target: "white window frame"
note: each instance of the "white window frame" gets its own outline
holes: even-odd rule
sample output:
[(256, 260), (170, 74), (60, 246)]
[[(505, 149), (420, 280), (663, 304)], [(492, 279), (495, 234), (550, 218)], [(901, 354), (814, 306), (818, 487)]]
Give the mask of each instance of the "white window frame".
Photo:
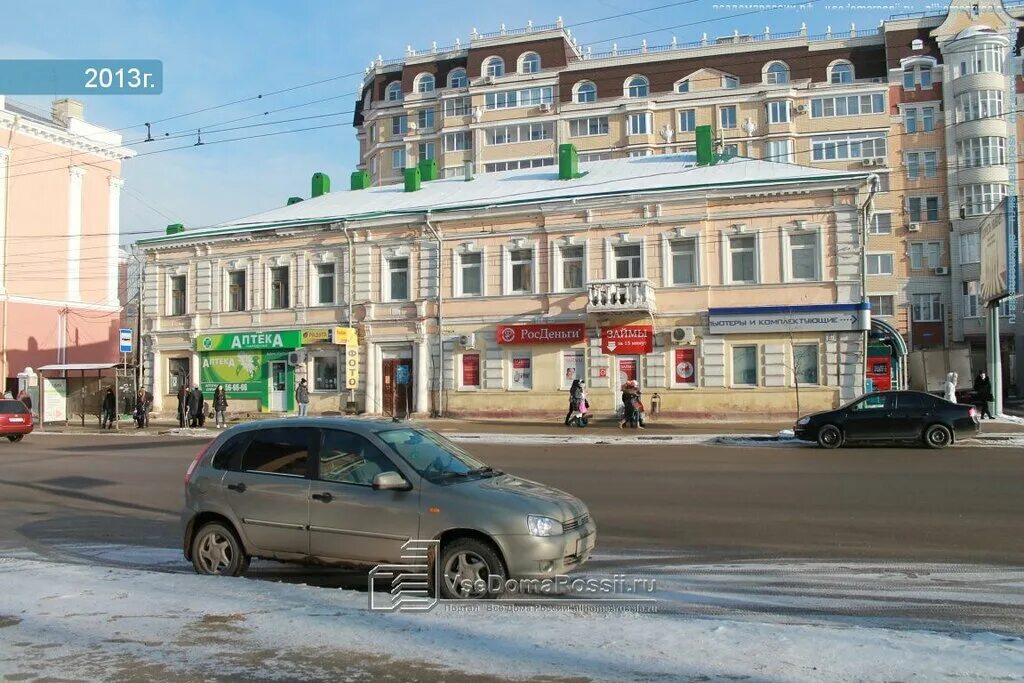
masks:
[[(589, 103), (596, 102), (598, 93), (596, 84), (589, 80), (581, 80), (574, 84), (573, 89), (573, 101), (577, 103)], [(585, 99), (582, 98), (581, 93), (587, 85), (592, 89), (593, 97)]]
[[(869, 132), (854, 132), (820, 136), (811, 138), (811, 161), (839, 161), (870, 158), (885, 158), (887, 154), (887, 133), (878, 131)], [(866, 153), (866, 147), (870, 147), (870, 153)], [(881, 142), (881, 150), (878, 149)]]
[(810, 98), (810, 118), (837, 118), (885, 113), (885, 93), (870, 93), (858, 95), (836, 95)]
[(443, 100), (442, 110), (444, 118), (453, 118), (469, 116), (472, 114), (472, 105), (470, 96), (459, 96), (457, 97), (447, 98)]
[[(675, 232), (663, 235), (662, 244), (662, 288), (691, 288), (701, 286), (703, 270), (701, 237), (699, 231), (682, 228), (678, 228)], [(675, 283), (674, 245), (692, 241), (694, 248), (694, 283)]]
[(976, 231), (964, 232), (959, 234), (959, 259), (961, 264), (980, 263), (980, 232)]
[(443, 148), (445, 152), (467, 151), (472, 150), (472, 131), (455, 131), (443, 134)]
[(740, 80), (738, 77), (730, 75), (721, 75), (721, 87), (724, 89), (737, 89), (740, 84)]
[[(738, 109), (736, 105), (724, 105), (718, 107), (718, 116), (719, 128), (726, 130), (732, 130), (738, 128)], [(724, 119), (724, 115), (727, 111), (731, 111), (732, 115), (731, 125), (726, 125), (726, 121)]]
[(884, 314), (879, 308), (877, 311), (875, 306), (871, 304), (871, 317), (882, 317), (891, 318), (896, 316), (896, 293), (874, 293), (868, 295), (869, 304), (872, 298), (888, 298), (890, 305), (890, 312)]
[(414, 89), (416, 93), (423, 94), (435, 92), (436, 86), (436, 80), (433, 74), (424, 72), (416, 75), (414, 82)]
[(468, 73), (466, 69), (462, 67), (457, 67), (449, 72), (446, 79), (447, 87), (452, 88), (463, 88), (468, 86)]
[[(626, 242), (620, 242), (611, 245), (611, 269), (609, 279), (623, 279), (627, 280), (644, 279), (646, 275), (645, 251), (643, 242), (638, 243)], [(622, 277), (618, 276), (618, 264), (621, 262), (627, 263), (630, 271), (638, 260), (639, 266), (639, 274)], [(624, 249), (639, 250), (639, 255), (619, 256), (617, 252), (620, 249)]]
[(791, 120), (790, 114), (791, 104), (789, 100), (774, 100), (766, 103), (765, 107), (766, 115), (766, 119), (769, 125), (780, 124), (788, 124)]
[[(190, 315), (192, 312), (191, 298), (189, 292), (190, 279), (187, 266), (180, 266), (167, 272), (165, 276), (165, 315), (171, 317), (178, 317)], [(180, 313), (175, 313), (173, 303), (173, 279), (179, 277), (183, 277), (185, 282), (184, 291), (183, 311)]]
[(607, 280), (619, 279), (616, 273), (616, 266), (615, 247), (640, 247), (640, 261), (641, 279), (646, 278), (649, 271), (646, 243), (646, 238), (625, 234), (614, 238), (604, 238), (604, 275)]
[[(252, 276), (251, 267), (248, 261), (233, 261), (222, 265), (224, 273), (222, 283), (222, 304), (221, 311), (225, 313), (243, 313), (251, 310), (252, 292)], [(245, 279), (245, 289), (243, 299), (243, 307), (239, 310), (232, 310), (231, 305), (231, 275), (237, 272), (243, 272)]]
[(404, 146), (400, 147), (394, 148), (391, 151), (391, 156), (392, 168), (394, 171), (401, 172), (406, 168), (407, 155)]
[[(853, 83), (856, 79), (854, 64), (847, 60), (835, 60), (829, 64), (827, 78), (828, 82), (833, 85)], [(845, 67), (847, 68), (837, 72), (838, 67)], [(842, 74), (849, 74), (849, 78), (845, 78)], [(837, 80), (836, 76), (837, 73), (841, 75)]]
[[(380, 260), (381, 284), (381, 301), (391, 303), (396, 303), (412, 301), (416, 299), (414, 272), (414, 263), (410, 250), (407, 246), (382, 248)], [(407, 260), (407, 290), (408, 297), (404, 299), (394, 299), (391, 290), (391, 276), (392, 272), (391, 265), (392, 260)]]
[[(539, 294), (538, 248), (536, 242), (524, 240), (517, 240), (514, 244), (502, 244), (502, 294), (506, 296), (535, 296)], [(513, 251), (528, 250), (532, 252), (531, 264), (532, 276), (531, 291), (527, 292), (512, 290), (512, 271), (513, 265), (511, 257)]]
[[(895, 252), (868, 252), (866, 255), (866, 275), (870, 277), (890, 277), (894, 275), (895, 265)], [(888, 272), (881, 271), (874, 273), (870, 272), (870, 264), (873, 257), (880, 259), (887, 256), (889, 263), (889, 268)], [(877, 263), (881, 266), (881, 260)]]
[[(760, 234), (756, 232), (739, 232), (730, 234), (722, 234), (726, 248), (722, 250), (723, 260), (722, 268), (723, 276), (723, 284), (745, 286), (760, 284), (762, 280), (761, 253)], [(732, 262), (733, 248), (732, 243), (734, 239), (738, 240), (747, 238), (753, 239), (753, 256), (754, 280), (735, 281)]]
[[(762, 375), (761, 350), (760, 345), (756, 343), (738, 343), (729, 345), (729, 353), (728, 357), (729, 369), (728, 379), (730, 388), (752, 389), (761, 386)], [(741, 383), (736, 382), (736, 374), (735, 351), (741, 348), (754, 348), (755, 372), (755, 381), (753, 384)]]
[[(452, 249), (453, 273), (453, 287), (452, 294), (453, 298), (462, 298), (469, 299), (482, 297), (487, 295), (487, 266), (486, 247), (476, 245), (472, 243), (468, 243)], [(472, 254), (480, 256), (480, 292), (476, 294), (468, 294), (463, 292), (463, 256)]]
[[(814, 341), (794, 341), (790, 346), (791, 365), (793, 372), (787, 374), (787, 385), (792, 386), (796, 385), (809, 387), (822, 385), (822, 355), (821, 343)], [(811, 382), (805, 382), (797, 379), (797, 348), (804, 348), (815, 348), (815, 364), (814, 369), (815, 377), (815, 381)]]
[[(627, 134), (631, 136), (638, 135), (650, 135), (653, 131), (653, 114), (650, 112), (635, 112), (627, 115)], [(638, 122), (643, 121), (644, 130), (640, 131), (638, 126), (634, 127), (634, 122)]]
[[(962, 317), (967, 318), (978, 318), (983, 308), (981, 301), (980, 282), (975, 279), (970, 281), (962, 281), (961, 296), (962, 294)], [(970, 291), (973, 282), (975, 291), (972, 295)]]
[[(677, 124), (679, 132), (694, 132), (696, 129), (696, 109), (689, 109), (677, 110)], [(684, 115), (688, 119), (684, 125)]]
[(437, 160), (437, 149), (435, 141), (424, 141), (417, 144), (417, 156), (418, 160), (432, 159)]
[[(542, 68), (542, 62), (539, 54), (533, 51), (529, 51), (521, 54), (518, 59), (517, 70), (519, 74), (530, 74), (539, 73)], [(527, 68), (528, 63), (532, 66)]]
[(623, 97), (635, 99), (650, 97), (650, 83), (649, 79), (641, 74), (634, 74), (625, 79), (623, 86)]
[(775, 60), (765, 64), (763, 72), (763, 82), (766, 84), (785, 84), (790, 82), (791, 78), (791, 70), (785, 62), (780, 60)]
[(569, 137), (591, 137), (608, 135), (609, 131), (609, 117), (606, 115), (602, 116), (597, 116), (569, 119)]
[[(769, 161), (780, 163), (795, 163), (795, 159), (794, 140), (790, 138), (783, 138), (781, 139), (769, 139), (764, 141), (763, 146), (763, 159)], [(779, 153), (773, 148), (777, 146), (785, 146), (785, 153)]]
[[(945, 253), (944, 242), (941, 240), (916, 240), (910, 242), (908, 246), (908, 266), (910, 270), (931, 270), (941, 266)], [(914, 252), (918, 252), (916, 256)]]
[(690, 80), (688, 76), (687, 78), (681, 79), (677, 81), (673, 84), (673, 91), (677, 93), (687, 93), (691, 92), (690, 85)]
[[(784, 234), (783, 273), (785, 282), (817, 282), (822, 280), (823, 270), (823, 253), (822, 236), (820, 227), (804, 229), (783, 229)], [(812, 236), (813, 240), (812, 247), (814, 251), (814, 275), (809, 278), (798, 278), (793, 275), (793, 262), (794, 250), (792, 243), (793, 237)]]
[[(587, 291), (589, 279), (589, 244), (587, 240), (572, 236), (569, 236), (553, 244), (551, 261), (553, 266), (552, 279), (552, 291), (560, 293)], [(565, 260), (563, 251), (568, 248), (582, 248), (582, 282), (580, 288), (565, 288), (564, 283), (564, 266)]]
[[(532, 350), (524, 349), (513, 349), (506, 352), (506, 391), (527, 392), (534, 390), (535, 370), (534, 358)], [(530, 383), (528, 387), (514, 386), (512, 380), (514, 369), (514, 359), (527, 358), (530, 362)]]
[(493, 55), (484, 59), (481, 64), (481, 72), (486, 77), (488, 76), (494, 78), (503, 77), (505, 74), (505, 66), (504, 61), (500, 56)]
[(434, 129), (436, 125), (436, 114), (434, 108), (422, 108), (417, 110), (416, 117), (417, 132), (429, 131)]
[[(875, 211), (872, 216), (868, 229), (869, 235), (887, 235), (892, 234), (892, 211)], [(884, 229), (880, 229), (880, 221), (875, 220), (885, 216), (887, 219)]]
[(402, 85), (401, 81), (392, 81), (385, 87), (385, 101), (392, 102), (401, 102), (404, 98), (404, 94), (402, 90)]
[[(929, 292), (931, 293), (916, 293), (911, 295), (911, 322), (926, 322), (937, 323), (942, 321), (944, 310), (941, 293)], [(927, 304), (929, 308), (928, 317), (919, 318), (917, 314), (919, 309), (918, 302), (922, 297), (930, 297)], [(938, 308), (938, 314), (935, 313), (936, 305)]]

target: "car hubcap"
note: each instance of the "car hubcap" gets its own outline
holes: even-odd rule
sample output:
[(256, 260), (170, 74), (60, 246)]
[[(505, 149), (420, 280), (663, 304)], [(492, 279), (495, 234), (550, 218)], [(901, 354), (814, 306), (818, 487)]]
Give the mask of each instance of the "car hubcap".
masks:
[(822, 439), (825, 443), (830, 445), (836, 442), (838, 438), (838, 434), (835, 429), (830, 429), (823, 432)]
[(932, 431), (931, 440), (933, 444), (940, 445), (945, 444), (947, 440), (946, 433), (942, 430), (936, 430)]
[(452, 592), (462, 598), (476, 597), (485, 594), (489, 572), (486, 562), (476, 553), (466, 551), (454, 555), (449, 561), (445, 569), (445, 578)]
[(212, 574), (219, 574), (231, 565), (233, 554), (231, 545), (228, 539), (218, 533), (214, 532), (204, 536), (200, 543), (197, 555), (201, 566), (205, 572)]

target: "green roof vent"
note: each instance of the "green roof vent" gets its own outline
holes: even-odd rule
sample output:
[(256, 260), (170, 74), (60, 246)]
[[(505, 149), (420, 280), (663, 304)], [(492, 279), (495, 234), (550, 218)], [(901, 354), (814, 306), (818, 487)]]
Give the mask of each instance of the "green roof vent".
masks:
[(586, 174), (579, 172), (578, 163), (578, 152), (575, 145), (567, 143), (559, 145), (559, 179), (564, 180), (569, 180), (579, 178)]
[(696, 142), (697, 164), (700, 166), (706, 166), (715, 164), (717, 160), (714, 151), (713, 128), (709, 125), (696, 126)]
[(330, 179), (328, 175), (321, 172), (313, 173), (312, 180), (312, 184), (311, 197), (315, 198), (330, 192)]
[(371, 184), (371, 178), (369, 173), (365, 170), (359, 170), (353, 172), (350, 177), (350, 190), (355, 191), (369, 188)]
[(404, 168), (404, 178), (405, 192), (412, 192), (420, 190), (421, 186), (421, 173), (419, 168)]
[(303, 197), (293, 196), (288, 198), (287, 203), (286, 205), (289, 206), (303, 201)]
[(166, 230), (166, 235), (171, 235), (181, 233), (185, 231), (185, 226), (180, 223), (173, 224), (167, 225)]
[(433, 159), (421, 159), (418, 163), (418, 168), (420, 172), (422, 181), (426, 182), (436, 180), (438, 177), (437, 161)]

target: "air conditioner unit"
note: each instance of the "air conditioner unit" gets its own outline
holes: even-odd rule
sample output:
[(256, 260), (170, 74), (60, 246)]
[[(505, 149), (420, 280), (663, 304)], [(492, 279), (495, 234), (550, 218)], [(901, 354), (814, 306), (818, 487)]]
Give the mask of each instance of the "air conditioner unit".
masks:
[(459, 345), (464, 348), (469, 349), (475, 348), (475, 333), (468, 333), (470, 334), (459, 335)]
[(949, 271), (947, 267), (937, 267), (932, 270), (935, 275), (942, 276), (948, 275)]
[(882, 167), (887, 166), (887, 159), (883, 157), (879, 157), (874, 159), (874, 165)]
[(908, 231), (913, 232), (919, 232), (921, 229), (920, 223), (914, 222), (908, 223)]
[(796, 106), (796, 108), (797, 113), (804, 114), (806, 113), (808, 108), (806, 104), (800, 104)]
[(493, 76), (488, 75), (484, 77), (483, 82), (486, 85), (490, 85), (494, 84), (495, 80)]
[(308, 355), (305, 350), (298, 350), (289, 352), (287, 360), (289, 366), (300, 366), (306, 363)]
[(862, 165), (866, 167), (870, 167), (875, 165), (875, 160), (872, 158), (866, 158), (862, 160)]
[(551, 112), (552, 110), (552, 105), (549, 103), (541, 103), (539, 106), (539, 111), (544, 112)]
[(693, 344), (695, 340), (695, 332), (694, 327), (684, 327), (674, 327), (671, 332), (671, 339), (673, 344)]

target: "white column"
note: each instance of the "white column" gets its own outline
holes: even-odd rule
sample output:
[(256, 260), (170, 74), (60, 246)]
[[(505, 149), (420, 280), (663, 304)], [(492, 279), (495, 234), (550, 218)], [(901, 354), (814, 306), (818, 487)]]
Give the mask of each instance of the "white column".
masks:
[(115, 305), (119, 303), (119, 235), (120, 213), (120, 193), (125, 181), (119, 178), (109, 177), (108, 202), (107, 243), (108, 275), (106, 304)]
[(81, 248), (83, 193), (83, 180), (85, 173), (85, 169), (81, 167), (71, 167), (68, 196), (67, 285), (67, 301), (78, 301), (81, 297), (80, 281), (81, 269)]
[(380, 411), (377, 384), (377, 363), (376, 346), (368, 340), (366, 341), (365, 364), (365, 412), (369, 414), (378, 414)]
[(430, 353), (428, 337), (424, 336), (417, 341), (415, 365), (416, 372), (415, 383), (415, 402), (414, 411), (418, 413), (429, 414), (429, 384), (430, 380), (428, 368)]
[[(6, 292), (6, 249), (4, 246), (7, 238), (6, 231), (7, 227), (6, 223), (7, 219), (7, 192), (8, 164), (10, 156), (10, 151), (6, 148), (0, 147), (0, 253), (4, 254), (4, 258), (0, 259), (0, 293)], [(0, 100), (4, 99), (0, 96)]]

